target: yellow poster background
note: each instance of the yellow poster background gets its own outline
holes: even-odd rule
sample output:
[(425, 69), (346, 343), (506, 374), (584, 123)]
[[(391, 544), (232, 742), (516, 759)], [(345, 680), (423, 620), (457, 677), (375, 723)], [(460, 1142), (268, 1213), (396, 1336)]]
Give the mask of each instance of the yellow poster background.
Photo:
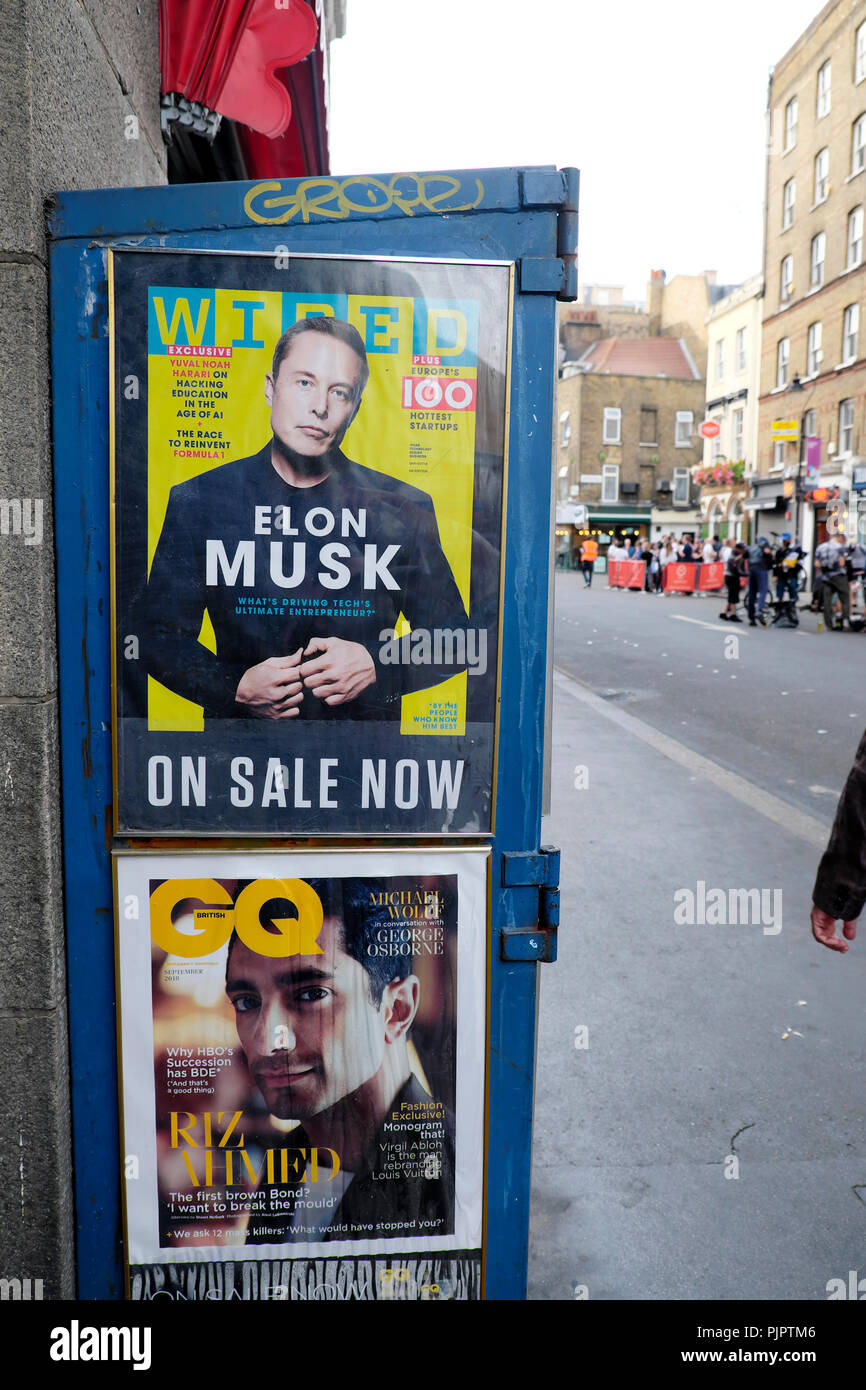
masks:
[[(272, 434), (264, 388), (277, 338), (296, 320), (317, 313), (333, 313), (336, 298), (346, 304), (345, 315), (366, 342), (370, 375), (359, 411), (341, 445), (346, 457), (427, 492), (433, 501), (443, 549), (468, 612), (469, 608), (475, 430), (475, 411), (428, 412), (403, 407), (405, 378), (446, 375), (449, 355), (461, 351), (461, 338), (450, 348), (437, 341), (437, 311), (430, 312), (425, 352), (441, 358), (441, 366), (413, 364), (413, 331), (417, 301), (410, 298), (368, 295), (292, 297), (292, 312), (287, 319), (282, 292), (216, 288), (196, 311), (178, 290), (167, 304), (157, 289), (151, 294), (162, 345), (213, 343), (232, 349), (230, 358), (150, 353), (148, 372), (148, 569), (153, 559), (172, 487), (232, 460), (258, 453)], [(466, 672), (461, 672), (440, 685), (402, 697), (401, 734), (465, 734)], [(148, 727), (153, 730), (203, 730), (203, 710), (148, 677)], [(187, 399), (181, 393), (186, 386), (216, 388), (225, 398)], [(216, 642), (206, 613), (198, 639), (213, 652)], [(423, 429), (426, 419), (454, 424), (454, 430)], [(459, 377), (476, 380), (476, 368), (460, 365)], [(250, 337), (250, 324), (256, 347), (238, 345)], [(402, 619), (397, 635), (410, 631)]]

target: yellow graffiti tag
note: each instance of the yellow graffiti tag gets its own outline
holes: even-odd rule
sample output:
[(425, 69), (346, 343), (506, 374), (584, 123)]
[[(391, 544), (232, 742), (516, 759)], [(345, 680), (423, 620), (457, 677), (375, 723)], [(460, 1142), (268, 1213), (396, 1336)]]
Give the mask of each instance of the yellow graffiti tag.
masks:
[(481, 180), (475, 178), (476, 195), (473, 201), (458, 203), (449, 202), (461, 192), (461, 180), (446, 174), (393, 174), (387, 182), (368, 176), (351, 176), (340, 179), (322, 177), (303, 180), (291, 193), (281, 193), (282, 183), (277, 180), (258, 182), (244, 197), (244, 211), (250, 219), (261, 224), (286, 224), (298, 216), (307, 224), (311, 218), (346, 219), (357, 214), (376, 215), (393, 207), (411, 217), (418, 208), (433, 213), (460, 212), (474, 209), (482, 202), (485, 190)]

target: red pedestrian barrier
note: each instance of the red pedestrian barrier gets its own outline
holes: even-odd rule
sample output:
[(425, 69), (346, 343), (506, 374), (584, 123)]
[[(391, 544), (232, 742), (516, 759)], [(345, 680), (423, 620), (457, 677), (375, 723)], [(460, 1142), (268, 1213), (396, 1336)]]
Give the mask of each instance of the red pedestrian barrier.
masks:
[(698, 591), (710, 591), (722, 589), (724, 585), (724, 564), (720, 562), (711, 562), (702, 564), (698, 580)]
[(618, 560), (609, 562), (608, 574), (610, 587), (621, 587), (633, 589), (644, 589), (646, 562), (631, 560)]
[(629, 589), (644, 589), (646, 562), (631, 560), (623, 563), (626, 573), (626, 584)]
[(664, 589), (669, 592), (694, 592), (696, 579), (697, 564), (691, 563), (670, 561), (666, 566), (664, 572)]

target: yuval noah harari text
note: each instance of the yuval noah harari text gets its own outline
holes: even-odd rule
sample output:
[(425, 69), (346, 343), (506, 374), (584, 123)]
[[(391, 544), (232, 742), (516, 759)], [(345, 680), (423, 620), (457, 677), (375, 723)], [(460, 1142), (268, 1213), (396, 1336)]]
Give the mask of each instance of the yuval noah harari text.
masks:
[(281, 270), (262, 257), (122, 252), (112, 255), (114, 348), (117, 828), (145, 833), (479, 833), (491, 825), (500, 599), (510, 267), (295, 257)]

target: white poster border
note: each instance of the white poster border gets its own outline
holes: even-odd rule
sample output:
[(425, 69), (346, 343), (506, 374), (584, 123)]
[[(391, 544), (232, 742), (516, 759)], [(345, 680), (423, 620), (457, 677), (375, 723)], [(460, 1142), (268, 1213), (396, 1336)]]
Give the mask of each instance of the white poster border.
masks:
[[(193, 1265), (220, 1262), (351, 1257), (482, 1249), (485, 1125), (487, 958), (489, 934), (489, 847), (422, 848), (252, 851), (115, 851), (120, 1075), (127, 1264)], [(153, 1060), (153, 1006), (151, 980), (151, 940), (148, 915), (149, 880), (156, 878), (280, 878), (399, 877), (455, 874), (458, 880), (455, 1147), (455, 1229), (452, 1234), (266, 1245), (196, 1246), (185, 1250), (160, 1246), (157, 1207), (156, 1093)], [(140, 916), (127, 916), (133, 903)]]

